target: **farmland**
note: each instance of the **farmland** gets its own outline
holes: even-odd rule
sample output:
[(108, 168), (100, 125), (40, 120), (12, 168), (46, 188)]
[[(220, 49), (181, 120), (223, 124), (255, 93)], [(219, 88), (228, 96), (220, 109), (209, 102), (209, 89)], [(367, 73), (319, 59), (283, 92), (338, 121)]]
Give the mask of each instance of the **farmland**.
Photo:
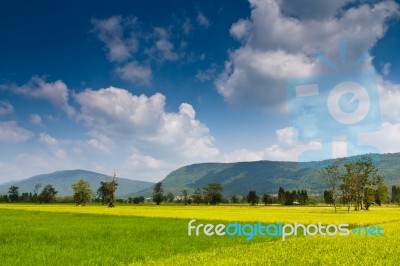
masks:
[[(82, 207), (66, 204), (37, 205), (33, 204), (0, 204), (0, 256), (2, 265), (180, 265), (201, 264), (207, 265), (250, 264), (281, 265), (330, 265), (335, 264), (372, 265), (395, 265), (400, 258), (400, 248), (397, 244), (400, 240), (400, 207), (374, 207), (369, 211), (347, 212), (343, 206), (336, 214), (331, 207), (234, 206), (225, 205), (217, 206), (128, 205), (112, 208), (96, 205)], [(215, 236), (187, 236), (188, 221), (193, 218), (203, 223), (256, 222), (275, 223), (279, 222), (308, 224), (312, 223), (335, 224), (346, 223), (353, 227), (379, 225), (384, 228), (384, 236), (359, 236), (351, 235), (347, 237), (335, 236), (331, 237), (315, 236), (289, 237), (285, 242), (276, 237), (264, 237), (258, 236), (247, 242), (244, 237)]]

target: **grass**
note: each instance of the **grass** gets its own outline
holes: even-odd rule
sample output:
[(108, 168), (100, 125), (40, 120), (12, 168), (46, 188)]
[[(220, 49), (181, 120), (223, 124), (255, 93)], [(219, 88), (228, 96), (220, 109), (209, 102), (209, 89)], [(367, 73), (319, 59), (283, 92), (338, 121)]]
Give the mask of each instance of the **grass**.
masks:
[[(400, 258), (400, 249), (398, 245), (400, 238), (400, 207), (376, 207), (367, 212), (362, 211), (347, 213), (344, 208), (337, 213), (333, 213), (333, 208), (321, 207), (278, 207), (224, 206), (160, 206), (148, 205), (120, 206), (113, 208), (98, 206), (77, 207), (73, 205), (65, 204), (36, 205), (31, 204), (0, 204), (0, 265), (7, 265), (191, 265), (195, 264), (210, 265), (240, 265), (244, 264), (283, 265), (345, 265), (349, 264), (366, 265), (396, 265)], [(292, 223), (296, 221), (300, 223), (348, 223), (356, 226), (376, 224), (384, 227), (384, 237), (353, 236), (343, 237), (291, 237), (285, 241), (270, 237), (257, 237), (247, 242), (243, 237), (187, 236), (187, 222), (193, 218), (201, 222), (226, 224), (230, 221), (248, 222), (252, 221)]]

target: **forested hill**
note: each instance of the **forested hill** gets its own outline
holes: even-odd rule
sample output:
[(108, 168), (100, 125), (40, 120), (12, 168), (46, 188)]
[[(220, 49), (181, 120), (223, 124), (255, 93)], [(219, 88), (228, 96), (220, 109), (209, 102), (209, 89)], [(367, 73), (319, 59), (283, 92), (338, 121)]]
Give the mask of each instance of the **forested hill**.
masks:
[[(266, 193), (275, 194), (281, 186), (287, 189), (305, 189), (312, 193), (318, 193), (327, 188), (316, 171), (328, 165), (333, 161), (329, 160), (324, 161), (303, 163), (291, 162), (267, 161), (227, 163), (209, 163), (195, 164), (182, 167), (172, 172), (162, 181), (165, 193), (170, 192), (176, 195), (181, 195), (183, 190), (186, 189), (191, 193), (197, 188), (203, 187), (207, 184), (213, 182), (221, 183), (224, 187), (223, 195), (230, 196), (237, 194), (246, 194), (251, 190), (256, 190), (258, 194)], [(384, 181), (388, 187), (394, 184), (400, 185), (400, 153), (393, 154), (384, 154), (379, 156), (380, 160), (376, 165), (378, 166), (380, 175), (384, 176)], [(152, 187), (135, 195), (151, 196), (152, 192)], [(350, 160), (356, 160), (359, 156), (347, 158)]]

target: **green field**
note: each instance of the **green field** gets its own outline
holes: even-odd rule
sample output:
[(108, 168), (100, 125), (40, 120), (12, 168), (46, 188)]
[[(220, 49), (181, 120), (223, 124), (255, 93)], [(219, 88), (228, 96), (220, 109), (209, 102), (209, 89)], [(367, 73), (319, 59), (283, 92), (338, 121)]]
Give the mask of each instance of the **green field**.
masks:
[[(140, 205), (120, 206), (113, 208), (98, 206), (77, 207), (73, 205), (50, 204), (46, 205), (22, 204), (0, 204), (0, 265), (194, 265), (357, 265), (398, 265), (400, 257), (400, 207), (373, 207), (370, 211), (346, 212), (344, 207), (334, 214), (332, 207), (224, 206)], [(193, 218), (198, 219), (197, 223), (221, 223), (238, 222), (292, 223), (296, 222), (306, 224), (314, 223), (331, 224), (348, 223), (353, 227), (379, 225), (384, 228), (384, 236), (359, 236), (351, 235), (346, 237), (334, 236), (309, 236), (289, 237), (285, 242), (278, 237), (258, 236), (247, 242), (243, 236), (187, 236), (188, 221)]]

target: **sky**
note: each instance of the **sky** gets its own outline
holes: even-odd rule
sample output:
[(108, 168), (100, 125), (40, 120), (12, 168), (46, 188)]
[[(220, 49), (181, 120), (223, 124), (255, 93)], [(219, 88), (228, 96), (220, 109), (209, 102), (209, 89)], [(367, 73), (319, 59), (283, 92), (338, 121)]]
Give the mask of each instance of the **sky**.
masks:
[(262, 160), (291, 161), (320, 160), (370, 152), (387, 153), (400, 152), (400, 3), (396, 1), (339, 0), (335, 1), (288, 0), (140, 1), (17, 1), (2, 2), (0, 10), (0, 182), (23, 179), (34, 175), (69, 169), (82, 169), (108, 174), (114, 171), (121, 177), (155, 182), (161, 180), (171, 171), (188, 164), (207, 162), (229, 162)]

